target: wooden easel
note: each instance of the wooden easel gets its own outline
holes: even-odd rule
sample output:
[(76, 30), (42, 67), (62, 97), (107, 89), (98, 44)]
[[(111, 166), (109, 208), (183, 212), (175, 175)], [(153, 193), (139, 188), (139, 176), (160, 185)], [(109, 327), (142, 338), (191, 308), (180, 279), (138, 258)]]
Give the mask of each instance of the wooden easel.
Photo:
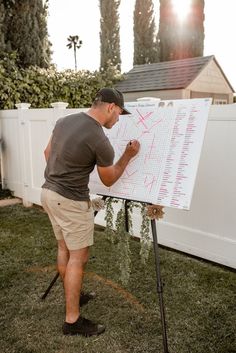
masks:
[[(153, 239), (154, 252), (155, 258), (155, 266), (157, 281), (157, 291), (159, 300), (160, 314), (162, 328), (162, 332), (163, 344), (164, 353), (169, 353), (168, 347), (166, 327), (165, 313), (163, 297), (163, 286), (161, 278), (160, 265), (160, 258), (156, 226), (156, 222), (153, 218), (151, 221), (151, 227)], [(43, 300), (45, 299), (53, 286), (57, 280), (59, 276), (59, 273), (57, 273), (44, 293), (41, 298)], [(128, 221), (128, 203), (134, 200), (121, 199), (125, 201), (125, 223), (126, 231), (129, 232)], [(102, 199), (104, 200), (109, 196), (102, 196)], [(94, 211), (94, 215), (95, 217), (98, 212), (99, 211)], [(137, 202), (141, 202), (139, 201), (134, 201)]]

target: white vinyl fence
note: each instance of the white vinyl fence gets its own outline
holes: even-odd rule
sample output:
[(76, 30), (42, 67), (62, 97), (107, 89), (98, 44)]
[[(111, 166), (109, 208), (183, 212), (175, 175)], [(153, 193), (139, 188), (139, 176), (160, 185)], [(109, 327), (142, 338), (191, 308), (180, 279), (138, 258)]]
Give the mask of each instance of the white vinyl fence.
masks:
[[(236, 104), (221, 106), (212, 106), (210, 112), (204, 144), (202, 152), (190, 211), (186, 211), (166, 208), (164, 219), (157, 224), (157, 230), (158, 240), (160, 244), (222, 264), (236, 268)], [(1, 152), (1, 167), (2, 183), (4, 187), (12, 190), (16, 197), (22, 198), (25, 206), (29, 206), (33, 203), (40, 204), (40, 198), (41, 186), (44, 180), (43, 176), (45, 165), (43, 152), (56, 121), (59, 117), (87, 109), (66, 109), (67, 103), (55, 103), (54, 108), (44, 109), (29, 109), (29, 104), (19, 104), (18, 109), (0, 111), (0, 136), (2, 141)], [(134, 225), (134, 235), (139, 236), (141, 218), (139, 214), (135, 212), (133, 221)], [(104, 225), (104, 210), (96, 216), (96, 223)]]

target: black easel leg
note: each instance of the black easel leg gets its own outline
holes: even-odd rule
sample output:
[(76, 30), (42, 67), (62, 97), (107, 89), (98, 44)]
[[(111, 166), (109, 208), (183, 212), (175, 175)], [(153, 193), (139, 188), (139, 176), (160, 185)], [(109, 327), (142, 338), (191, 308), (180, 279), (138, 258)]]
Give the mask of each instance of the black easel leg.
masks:
[(157, 290), (159, 298), (160, 311), (162, 327), (163, 345), (164, 349), (164, 353), (168, 353), (168, 347), (167, 338), (166, 327), (165, 316), (163, 298), (163, 287), (161, 279), (160, 266), (160, 261), (158, 243), (157, 237), (156, 224), (155, 220), (151, 220), (151, 225), (153, 238), (153, 242), (155, 257), (156, 270), (157, 282)]
[(127, 234), (129, 231), (129, 219), (128, 210), (129, 204), (128, 206), (129, 200), (125, 200), (125, 227)]
[(59, 272), (57, 272), (57, 273), (53, 279), (45, 292), (42, 296), (41, 299), (44, 300), (47, 296), (54, 284), (58, 278), (59, 276)]

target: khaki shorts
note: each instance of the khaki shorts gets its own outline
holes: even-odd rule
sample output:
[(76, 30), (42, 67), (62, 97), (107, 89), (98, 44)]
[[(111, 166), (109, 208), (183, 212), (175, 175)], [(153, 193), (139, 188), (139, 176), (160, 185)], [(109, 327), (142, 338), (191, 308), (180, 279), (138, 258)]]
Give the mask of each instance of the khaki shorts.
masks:
[(78, 250), (93, 245), (94, 221), (94, 213), (90, 201), (76, 201), (66, 198), (51, 190), (44, 188), (43, 187), (41, 195), (41, 202), (43, 207), (47, 213), (51, 222), (57, 240), (64, 240), (69, 250)]

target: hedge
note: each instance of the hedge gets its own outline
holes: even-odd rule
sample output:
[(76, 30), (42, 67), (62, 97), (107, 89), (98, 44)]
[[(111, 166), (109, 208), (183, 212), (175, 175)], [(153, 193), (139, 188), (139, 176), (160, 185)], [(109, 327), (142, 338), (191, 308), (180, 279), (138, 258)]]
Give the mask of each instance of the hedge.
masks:
[(111, 87), (122, 78), (121, 74), (113, 67), (105, 72), (97, 71), (92, 72), (85, 70), (76, 72), (69, 70), (59, 72), (53, 66), (49, 69), (43, 69), (36, 67), (31, 67), (27, 69), (18, 68), (16, 54), (8, 55), (4, 54), (0, 55), (0, 109), (14, 109), (16, 103), (25, 102), (30, 103), (32, 108), (43, 108), (50, 107), (50, 103), (59, 101), (62, 102), (68, 102), (70, 108), (85, 107), (89, 107), (96, 92), (102, 87)]

